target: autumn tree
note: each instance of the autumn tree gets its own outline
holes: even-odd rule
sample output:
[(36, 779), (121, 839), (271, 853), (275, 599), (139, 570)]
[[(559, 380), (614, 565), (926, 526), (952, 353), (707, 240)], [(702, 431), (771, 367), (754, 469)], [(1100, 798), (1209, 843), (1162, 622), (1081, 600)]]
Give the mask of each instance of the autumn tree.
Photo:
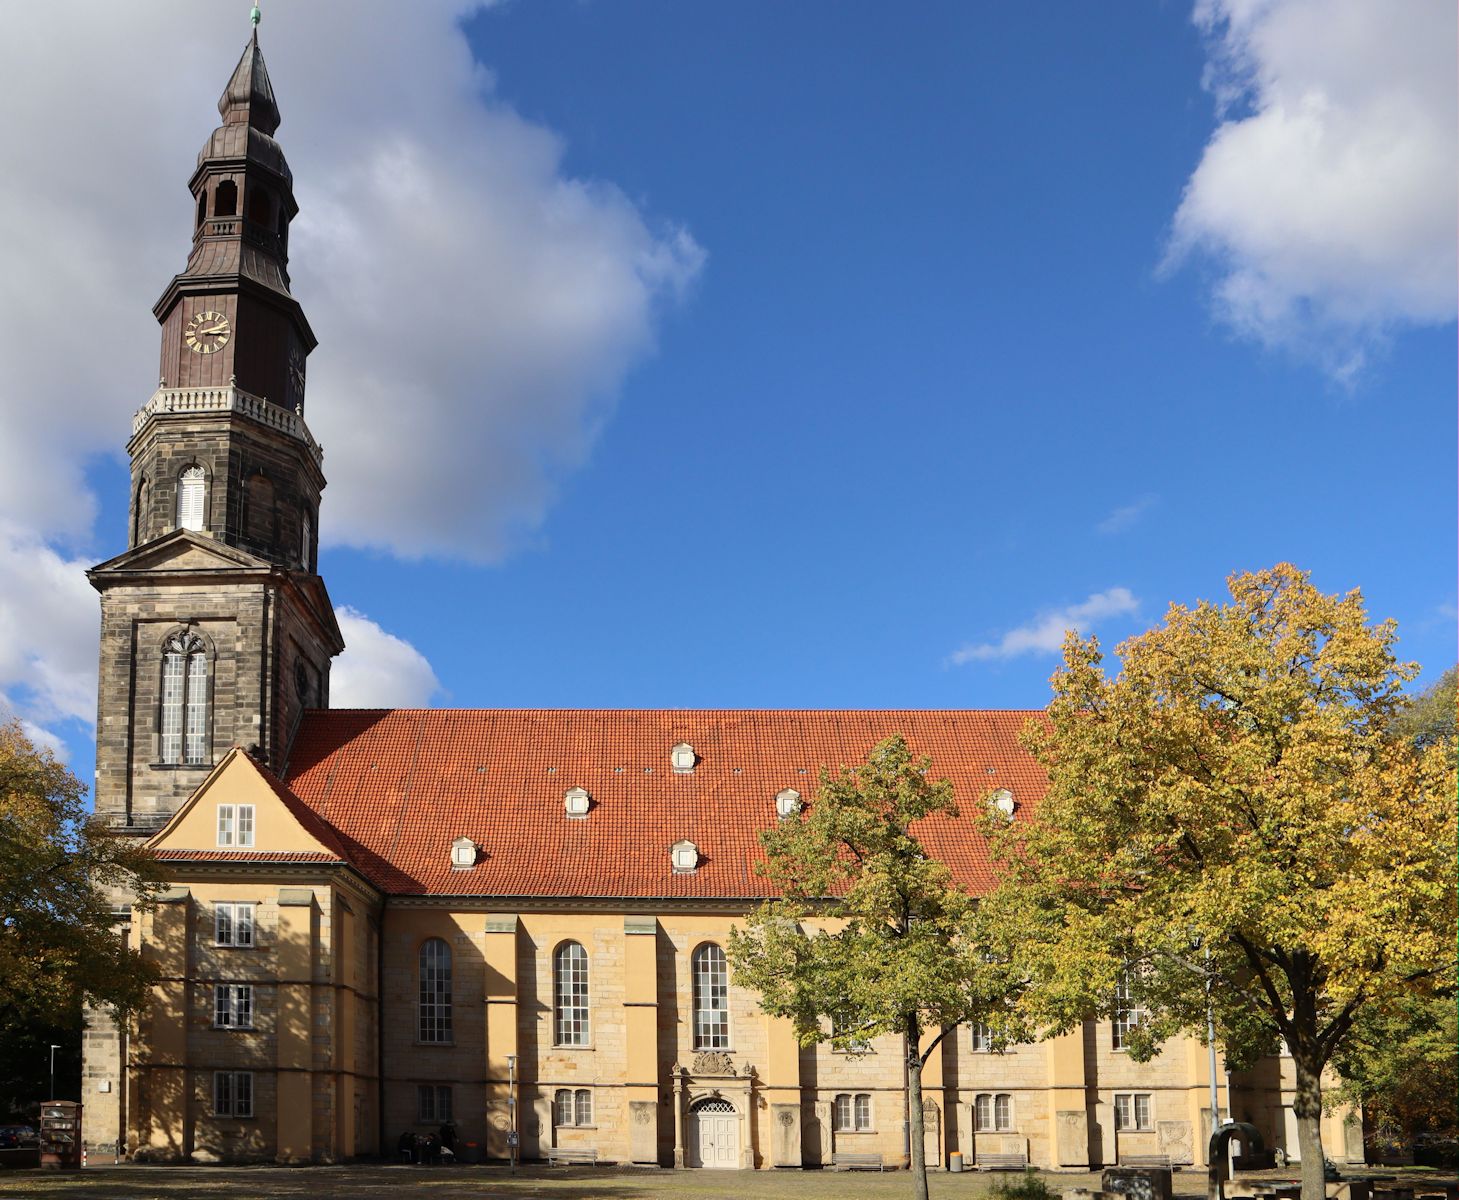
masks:
[(915, 758), (899, 735), (875, 746), (864, 765), (832, 773), (822, 768), (818, 794), (808, 807), (760, 835), (768, 856), (762, 870), (784, 898), (763, 904), (730, 937), (729, 954), (739, 983), (758, 992), (764, 1012), (791, 1019), (801, 1045), (825, 1042), (852, 1052), (874, 1036), (900, 1037), (905, 1049), (914, 1194), (922, 1200), (927, 1196), (921, 1080), (924, 1065), (951, 1029), (978, 1011), (976, 955), (959, 952), (965, 940), (973, 901), (953, 880), (947, 866), (930, 858), (917, 840), (913, 825), (934, 814), (957, 817), (950, 782), (929, 777), (930, 760)]
[(1147, 1014), (1131, 1045), (1137, 1056), (1152, 1055), (1162, 1040), (1182, 1030), (1204, 1036), (1208, 1001), (1228, 1060), (1240, 1065), (1285, 1044), (1292, 1057), (1304, 1200), (1323, 1200), (1323, 1156), (1319, 1127), (1323, 1072), (1348, 1041), (1360, 1014), (1383, 1012), (1452, 986), (1455, 969), (1455, 769), (1444, 748), (1394, 734), (1404, 684), (1416, 670), (1395, 660), (1393, 622), (1369, 624), (1360, 593), (1329, 597), (1312, 586), (1306, 573), (1285, 565), (1229, 579), (1231, 602), (1170, 607), (1163, 624), (1118, 646), (1121, 670), (1111, 679), (1094, 639), (1068, 638), (1046, 721), (1030, 726), (1025, 742), (1048, 772), (1051, 787), (1032, 821), (991, 830), (1005, 873), (985, 912), (1025, 986), (1016, 1006), (1026, 1032), (1056, 1033), (1109, 1008), (1118, 980), (1127, 979), (1134, 1004)]
[(126, 892), (146, 898), (154, 888), (155, 866), (136, 841), (116, 835), (84, 807), (84, 787), (47, 749), (34, 747), (17, 722), (0, 725), (0, 1033), (0, 1042), (24, 1041), (26, 1026), (65, 1025), (79, 1029), (83, 1003), (98, 1004), (119, 1013), (134, 1009), (144, 997), (153, 973), (115, 932), (110, 895)]
[[(1335, 1058), (1341, 1082), (1336, 1094), (1339, 1101), (1363, 1106), (1366, 1125), (1384, 1142), (1409, 1145), (1422, 1138), (1451, 1143), (1459, 1138), (1459, 1113), (1454, 1098), (1459, 1095), (1459, 1015), (1454, 988), (1440, 988), (1435, 995), (1406, 996), (1399, 1004), (1379, 1009), (1365, 1007), (1359, 1014), (1350, 1037)], [(1441, 745), (1453, 763), (1459, 751), (1459, 735), (1456, 731), (1456, 669), (1451, 667), (1436, 681), (1406, 702), (1397, 714), (1393, 727), (1396, 734), (1421, 749)]]

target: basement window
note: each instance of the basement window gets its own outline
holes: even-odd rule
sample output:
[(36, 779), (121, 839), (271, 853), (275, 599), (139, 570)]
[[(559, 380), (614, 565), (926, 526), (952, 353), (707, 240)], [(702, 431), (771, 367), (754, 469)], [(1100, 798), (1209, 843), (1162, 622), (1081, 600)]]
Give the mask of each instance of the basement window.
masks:
[(476, 863), (478, 855), (478, 848), (472, 839), (465, 837), (460, 837), (453, 841), (451, 847), (451, 862), (453, 869), (461, 870), (472, 868)]

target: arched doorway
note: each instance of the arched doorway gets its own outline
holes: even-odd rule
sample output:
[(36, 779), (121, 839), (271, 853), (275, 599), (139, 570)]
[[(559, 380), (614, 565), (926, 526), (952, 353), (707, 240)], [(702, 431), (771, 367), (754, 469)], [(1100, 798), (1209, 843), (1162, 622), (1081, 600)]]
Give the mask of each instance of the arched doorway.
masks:
[(691, 1107), (688, 1135), (692, 1166), (713, 1169), (738, 1169), (740, 1165), (740, 1119), (733, 1105), (727, 1100), (716, 1097), (699, 1101)]

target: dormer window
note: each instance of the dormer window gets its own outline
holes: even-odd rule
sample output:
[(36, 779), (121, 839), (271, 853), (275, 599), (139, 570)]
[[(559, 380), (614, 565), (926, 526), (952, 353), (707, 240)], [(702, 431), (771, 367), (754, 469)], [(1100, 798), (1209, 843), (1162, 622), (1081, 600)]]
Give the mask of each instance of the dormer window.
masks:
[(1017, 806), (1012, 792), (1005, 788), (1001, 788), (993, 792), (989, 798), (989, 804), (1006, 818), (1011, 818), (1016, 810)]
[(671, 749), (671, 762), (674, 773), (687, 774), (693, 772), (697, 761), (697, 756), (692, 746), (687, 743), (679, 743)]
[(672, 869), (674, 873), (691, 873), (696, 870), (699, 862), (699, 852), (697, 847), (692, 841), (683, 840), (674, 844), (671, 848), (671, 855)]
[(581, 787), (574, 787), (565, 791), (564, 802), (567, 817), (581, 819), (587, 816), (591, 803), (591, 797), (587, 790)]
[(787, 788), (778, 793), (775, 798), (775, 804), (777, 815), (781, 820), (789, 819), (799, 812), (801, 807), (801, 795), (794, 789)]
[(478, 847), (471, 838), (461, 837), (453, 841), (451, 847), (451, 862), (453, 869), (462, 870), (471, 868), (476, 865), (478, 854)]

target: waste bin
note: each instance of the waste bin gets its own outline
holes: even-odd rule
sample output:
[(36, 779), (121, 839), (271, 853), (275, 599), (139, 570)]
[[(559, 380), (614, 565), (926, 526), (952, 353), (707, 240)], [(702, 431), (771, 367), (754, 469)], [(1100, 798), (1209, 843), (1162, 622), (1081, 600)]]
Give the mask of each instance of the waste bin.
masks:
[(963, 1156), (961, 1151), (953, 1151), (949, 1153), (948, 1169), (950, 1173), (961, 1173), (964, 1169)]

